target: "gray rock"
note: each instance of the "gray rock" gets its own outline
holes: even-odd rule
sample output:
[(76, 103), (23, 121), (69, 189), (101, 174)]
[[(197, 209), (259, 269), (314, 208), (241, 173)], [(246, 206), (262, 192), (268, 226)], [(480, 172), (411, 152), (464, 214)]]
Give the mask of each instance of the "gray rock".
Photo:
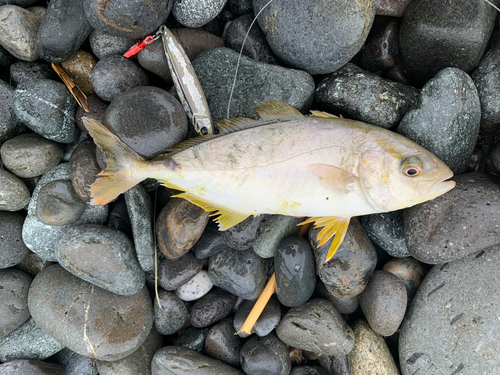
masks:
[(224, 235), (227, 231), (223, 232), (219, 232), (216, 228), (212, 228), (208, 225), (200, 238), (193, 247), (192, 250), (195, 254), (198, 259), (205, 259), (211, 256), (216, 254), (221, 251), (225, 250), (229, 250), (229, 246), (226, 243)]
[(64, 180), (56, 180), (48, 183), (41, 188), (38, 194), (36, 217), (44, 224), (59, 226), (68, 225), (74, 223), (81, 217), (87, 208), (87, 204), (81, 200), (74, 190), (70, 181)]
[(30, 276), (21, 271), (14, 269), (2, 269), (0, 272), (0, 316), (2, 316), (2, 320), (0, 323), (0, 339), (4, 337), (16, 329), (27, 320), (30, 316), (28, 309), (28, 290), (32, 280)]
[(404, 210), (405, 232), (405, 237), (408, 248), (413, 257), (424, 263), (437, 264), (452, 261), (467, 256), (467, 255), (500, 243), (500, 228), (498, 224), (500, 220), (500, 203), (498, 199), (500, 192), (500, 180), (494, 176), (480, 173), (471, 173), (453, 177), (457, 184), (455, 188), (446, 194), (431, 201)]
[(208, 332), (210, 328), (197, 328), (191, 327), (186, 330), (180, 333), (180, 334), (175, 342), (175, 346), (180, 346), (194, 351), (200, 353), (203, 351), (205, 339)]
[(352, 330), (345, 322), (341, 316), (327, 300), (319, 299), (312, 299), (304, 305), (292, 308), (282, 319), (276, 330), (277, 335), (282, 341), (288, 345), (316, 353), (336, 356), (348, 354), (352, 349), (354, 342), (354, 335)]
[(330, 375), (352, 375), (349, 368), (348, 359), (347, 355), (341, 356), (335, 356), (321, 355), (318, 359), (319, 364), (328, 371)]
[(22, 61), (18, 61), (10, 65), (10, 78), (13, 86), (17, 86), (21, 83), (28, 81), (32, 79), (56, 79), (57, 75), (49, 64), (44, 62), (39, 61), (31, 62)]
[(20, 122), (14, 112), (13, 105), (14, 87), (10, 85), (2, 80), (0, 80), (0, 144), (13, 137), (23, 132), (27, 131), (26, 126)]
[(253, 11), (252, 0), (228, 0), (227, 5), (230, 11), (239, 15), (249, 13)]
[(403, 281), (407, 294), (408, 305), (409, 305), (426, 274), (423, 264), (411, 257), (406, 258), (392, 259), (383, 266), (383, 270), (393, 274)]
[(376, 15), (388, 16), (397, 17), (402, 17), (407, 7), (411, 0), (374, 0), (375, 11)]
[[(264, 309), (252, 329), (250, 333), (255, 333), (261, 337), (268, 335), (271, 332), (277, 327), (281, 319), (281, 306), (276, 297), (272, 296), (267, 303)], [(255, 301), (243, 301), (234, 317), (233, 324), (235, 331), (238, 332), (238, 336), (244, 338), (250, 335), (245, 332), (240, 332), (245, 321), (255, 304)]]
[(8, 52), (4, 47), (0, 45), (0, 66), (3, 67), (7, 67), (11, 65), (16, 59), (13, 55)]
[(18, 85), (15, 92), (13, 101), (14, 111), (17, 117), (33, 131), (48, 139), (61, 143), (70, 143), (77, 140), (79, 133), (74, 120), (75, 114), (78, 104), (63, 83), (45, 79), (26, 81)]
[(493, 46), (483, 57), (471, 76), (477, 89), (481, 105), (481, 115), (484, 120), (494, 123), (500, 122), (500, 98), (499, 94), (500, 80), (500, 68), (496, 63), (500, 57), (500, 43), (496, 42)]
[(262, 231), (253, 243), (253, 249), (261, 258), (270, 258), (274, 257), (278, 248), (279, 244), (289, 237), (298, 235), (301, 227), (297, 225), (305, 220), (302, 218), (295, 218), (291, 216), (277, 215), (271, 215), (263, 225)]
[(359, 306), (359, 294), (352, 297), (345, 297), (347, 298), (337, 296), (334, 291), (333, 288), (326, 285), (319, 279), (316, 284), (315, 294), (319, 297), (326, 299), (330, 302), (339, 313), (344, 315), (351, 314), (355, 312)]
[(303, 111), (308, 109), (312, 101), (314, 93), (314, 82), (311, 76), (305, 72), (257, 62), (243, 56), (240, 62), (238, 75), (228, 117), (227, 112), (228, 102), (234, 79), (234, 71), (238, 58), (238, 53), (228, 48), (217, 48), (200, 54), (192, 63), (208, 101), (213, 120), (218, 121), (226, 118), (241, 117), (259, 118), (254, 108), (255, 104), (274, 98), (282, 99), (289, 104)]
[(199, 328), (208, 327), (217, 322), (227, 317), (230, 313), (236, 301), (237, 297), (223, 289), (217, 288), (213, 288), (213, 289), (194, 303), (191, 309), (190, 318), (191, 326)]
[(81, 131), (87, 133), (87, 130), (84, 125), (82, 119), (84, 117), (88, 117), (94, 119), (99, 122), (101, 122), (105, 112), (109, 104), (101, 99), (95, 94), (91, 94), (93, 95), (88, 96), (87, 101), (89, 112), (87, 112), (81, 107), (78, 108), (76, 114), (76, 122)]
[(240, 365), (240, 351), (243, 344), (241, 338), (236, 335), (234, 330), (232, 321), (229, 317), (214, 325), (209, 331), (205, 340), (205, 353), (209, 356), (215, 359), (220, 360), (225, 363), (232, 366), (239, 367)]
[(24, 8), (36, 2), (38, 0), (0, 0), (0, 6), (3, 5), (9, 4), (13, 5), (17, 5)]
[(0, 366), (0, 372), (4, 375), (43, 375), (47, 374), (56, 375), (65, 375), (66, 373), (64, 369), (60, 366), (56, 364), (43, 362), (43, 361), (21, 359), (5, 363)]
[(146, 339), (153, 325), (153, 310), (151, 300), (145, 287), (138, 293), (133, 296), (121, 296), (97, 287), (82, 280), (71, 274), (58, 265), (51, 265), (38, 274), (31, 286), (28, 299), (29, 303), (29, 308), (33, 318), (42, 329), (68, 348), (82, 355), (97, 359), (111, 361), (121, 359), (134, 352)]
[(288, 347), (283, 342), (279, 340), (275, 333), (271, 333), (264, 337), (258, 337), (254, 336), (247, 341), (243, 346), (240, 353), (240, 360), (243, 371), (248, 374), (289, 375), (291, 368), (291, 361), (288, 355)]
[(405, 113), (415, 105), (419, 91), (411, 86), (385, 79), (362, 69), (353, 64), (349, 63), (344, 66), (321, 81), (316, 88), (315, 99), (333, 113), (342, 111), (350, 115), (355, 119), (386, 128), (392, 128), (397, 125)]
[(90, 202), (91, 198), (90, 186), (96, 179), (98, 174), (101, 170), (97, 162), (96, 151), (96, 146), (92, 139), (86, 139), (80, 142), (71, 155), (70, 161), (71, 175), (71, 181), (73, 188), (80, 198), (81, 199), (86, 202)]
[(478, 136), (481, 116), (481, 108), (478, 93), (471, 78), (465, 72), (455, 68), (448, 68), (441, 71), (422, 88), (416, 108), (407, 112), (401, 121), (397, 131), (430, 151), (447, 164), (454, 173), (458, 174), (466, 172)]
[(0, 269), (12, 267), (19, 263), (28, 255), (29, 249), (27, 248), (22, 240), (22, 227), (26, 216), (19, 212), (4, 212), (0, 211)]
[(500, 264), (500, 248), (498, 245), (450, 263), (433, 267), (427, 275), (414, 298), (400, 331), (399, 348), (400, 362), (402, 373), (406, 375), (420, 371), (430, 375), (449, 373), (477, 374), (494, 372), (500, 366), (500, 361), (494, 349), (497, 338), (496, 332), (500, 329), (500, 322), (498, 318), (499, 276), (497, 271)]
[(0, 168), (0, 211), (17, 211), (22, 209), (30, 202), (30, 193), (24, 182), (16, 176), (5, 170)]
[(201, 269), (203, 264), (201, 260), (197, 259), (190, 251), (180, 258), (172, 259), (165, 258), (161, 260), (158, 269), (158, 284), (166, 290), (174, 290), (187, 282), (197, 275)]
[(172, 12), (176, 20), (184, 26), (192, 28), (197, 28), (205, 25), (213, 19), (219, 14), (228, 0), (174, 0)]
[(33, 278), (43, 269), (53, 263), (43, 259), (33, 252), (28, 250), (28, 255), (18, 264), (14, 267), (24, 272)]
[(270, 215), (250, 216), (242, 222), (222, 232), (222, 236), (226, 244), (230, 247), (237, 250), (246, 250), (252, 247), (253, 244), (267, 225)]
[(130, 49), (134, 45), (142, 40), (142, 38), (138, 39), (132, 39), (130, 38), (112, 35), (102, 31), (98, 30), (94, 30), (90, 33), (89, 40), (91, 49), (94, 54), (98, 59), (102, 59), (109, 56), (114, 55), (122, 55)]
[(189, 319), (189, 313), (184, 302), (172, 292), (161, 289), (158, 292), (158, 297), (160, 301), (160, 306), (155, 298), (154, 311), (154, 324), (156, 329), (163, 335), (172, 335), (181, 329)]
[(96, 364), (96, 361), (90, 358), (86, 357), (74, 352), (67, 348), (65, 348), (60, 351), (54, 355), (54, 359), (63, 367), (65, 371), (65, 375), (99, 375)]

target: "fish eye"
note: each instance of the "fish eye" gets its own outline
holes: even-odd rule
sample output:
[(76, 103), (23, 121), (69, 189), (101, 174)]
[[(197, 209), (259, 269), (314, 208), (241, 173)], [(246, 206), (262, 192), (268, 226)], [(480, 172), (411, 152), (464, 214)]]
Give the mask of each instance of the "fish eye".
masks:
[(402, 164), (402, 168), (401, 169), (402, 173), (406, 175), (408, 177), (416, 177), (422, 174), (423, 170), (423, 166), (420, 160), (416, 158), (410, 158), (405, 160)]

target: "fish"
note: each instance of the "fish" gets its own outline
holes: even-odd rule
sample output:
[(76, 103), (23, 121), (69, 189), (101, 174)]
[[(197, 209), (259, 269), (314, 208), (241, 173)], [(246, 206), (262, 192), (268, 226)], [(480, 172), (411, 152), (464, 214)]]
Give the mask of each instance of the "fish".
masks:
[(325, 112), (313, 111), (307, 116), (278, 98), (255, 105), (261, 119), (235, 118), (218, 122), (219, 134), (196, 137), (178, 144), (166, 153), (148, 161), (135, 152), (103, 125), (89, 117), (83, 119), (86, 128), (107, 159), (107, 168), (98, 174), (96, 181), (91, 186), (91, 204), (103, 205), (147, 178), (154, 178), (167, 187), (181, 191), (175, 197), (183, 198), (211, 213), (222, 232), (252, 216), (263, 214), (277, 214), (308, 218), (300, 224), (312, 223), (322, 228), (318, 234), (319, 246), (323, 246), (334, 236), (327, 255), (327, 261), (331, 259), (343, 240), (352, 217), (398, 210), (433, 199), (451, 190), (455, 185), (452, 171), (432, 153), (401, 135), (383, 128), (357, 121), (337, 117)]

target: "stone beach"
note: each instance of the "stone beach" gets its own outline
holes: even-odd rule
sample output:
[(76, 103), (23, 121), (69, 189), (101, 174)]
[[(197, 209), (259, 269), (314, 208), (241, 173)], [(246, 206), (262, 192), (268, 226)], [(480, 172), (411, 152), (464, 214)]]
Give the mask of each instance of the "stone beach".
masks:
[[(339, 375), (494, 374), (500, 366), (498, 350), (500, 271), (500, 76), (497, 62), (500, 55), (500, 29), (497, 11), (483, 0), (411, 0), (317, 1), (257, 0), (14, 0), (0, 0), (0, 374), (138, 375), (193, 374)], [(332, 238), (321, 247), (314, 227), (299, 236), (301, 218), (278, 215), (254, 216), (223, 232), (205, 210), (186, 200), (173, 197), (177, 192), (148, 179), (104, 206), (91, 205), (90, 186), (107, 163), (104, 156), (87, 133), (81, 118), (89, 117), (101, 122), (139, 154), (149, 159), (196, 135), (174, 89), (160, 38), (129, 59), (122, 54), (164, 24), (171, 29), (191, 59), (215, 121), (238, 117), (258, 118), (254, 105), (277, 97), (305, 114), (312, 109), (365, 122), (402, 134), (435, 154), (453, 170), (456, 188), (438, 198), (409, 208), (351, 219), (345, 239), (332, 260), (325, 261)], [(239, 331), (272, 274), (276, 273), (276, 291), (249, 335)], [(49, 64), (57, 62), (88, 97), (89, 112), (84, 112)], [(240, 60), (237, 56), (256, 12), (263, 11), (250, 31)], [(155, 293), (155, 263), (158, 277), (158, 297)]]

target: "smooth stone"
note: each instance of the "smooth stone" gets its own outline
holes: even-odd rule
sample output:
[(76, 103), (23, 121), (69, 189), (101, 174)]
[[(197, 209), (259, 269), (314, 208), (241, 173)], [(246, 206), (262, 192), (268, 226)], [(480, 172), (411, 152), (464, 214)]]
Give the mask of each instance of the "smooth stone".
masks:
[(13, 100), (15, 115), (33, 131), (48, 139), (61, 143), (70, 143), (76, 141), (79, 135), (74, 118), (78, 104), (63, 83), (45, 79), (26, 81), (18, 85), (15, 92)]
[(48, 183), (40, 189), (38, 198), (36, 216), (43, 224), (59, 226), (68, 225), (77, 221), (83, 214), (87, 207), (86, 203), (80, 199), (74, 190), (70, 181), (64, 180), (57, 180)]
[(404, 215), (406, 244), (412, 256), (423, 263), (432, 264), (438, 264), (453, 261), (478, 251), (500, 243), (500, 203), (498, 199), (500, 192), (500, 181), (496, 176), (479, 173), (470, 173), (453, 177), (456, 182), (456, 187), (446, 194), (435, 199), (405, 210)]
[(241, 338), (236, 335), (231, 319), (225, 319), (213, 326), (209, 331), (205, 339), (205, 352), (208, 356), (221, 361), (229, 365), (236, 367), (240, 367), (240, 351), (243, 344)]
[(109, 104), (109, 103), (104, 101), (94, 94), (87, 97), (87, 105), (90, 112), (86, 112), (82, 107), (78, 107), (75, 118), (77, 124), (81, 131), (86, 133), (88, 132), (83, 123), (82, 118), (87, 117), (95, 120), (102, 123), (102, 120)]
[(176, 375), (243, 375), (244, 373), (220, 361), (198, 353), (189, 349), (177, 346), (167, 346), (162, 348), (154, 355), (151, 366), (152, 370), (151, 375), (158, 375), (169, 374)]
[(218, 230), (207, 225), (204, 232), (200, 238), (193, 247), (191, 251), (195, 253), (197, 259), (205, 259), (222, 251), (230, 248), (226, 243), (224, 234), (228, 231), (223, 232), (219, 232)]
[(19, 212), (6, 212), (0, 211), (0, 269), (12, 267), (18, 264), (28, 255), (29, 251), (22, 240), (22, 227), (25, 219), (25, 215)]
[(205, 339), (208, 332), (210, 328), (198, 328), (190, 327), (184, 331), (180, 333), (180, 334), (175, 342), (175, 345), (189, 349), (199, 353), (203, 351)]
[(113, 35), (130, 38), (140, 38), (156, 31), (161, 24), (166, 20), (171, 10), (173, 0), (162, 0), (153, 2), (149, 0), (140, 0), (132, 2), (125, 0), (121, 0), (110, 2), (106, 0), (84, 0), (83, 5), (86, 17), (88, 21), (94, 29)]
[(230, 249), (220, 252), (209, 258), (209, 274), (210, 278), (215, 285), (247, 300), (256, 300), (263, 290), (267, 281), (268, 266), (271, 266), (269, 261), (260, 257), (254, 252), (250, 250), (241, 252)]
[(240, 353), (240, 360), (243, 371), (248, 374), (265, 375), (289, 375), (291, 368), (291, 362), (288, 353), (288, 349), (286, 344), (279, 340), (275, 333), (271, 333), (264, 337), (258, 337), (254, 336), (247, 341), (243, 346)]
[(308, 301), (314, 292), (316, 283), (316, 269), (314, 255), (307, 239), (300, 237), (289, 237), (279, 245), (274, 258), (274, 266), (276, 278), (276, 295), (281, 304), (290, 307), (297, 307)]
[(161, 251), (167, 258), (172, 259), (178, 258), (186, 253), (191, 249), (201, 236), (208, 222), (209, 218), (208, 213), (201, 208), (184, 199), (176, 198), (172, 198), (164, 207), (157, 218), (156, 227), (158, 246)]
[(500, 282), (498, 271), (500, 264), (500, 249), (498, 245), (485, 250), (475, 253), (456, 261), (433, 267), (423, 281), (410, 307), (401, 327), (399, 345), (400, 362), (402, 373), (406, 375), (418, 372), (434, 375), (445, 373), (470, 374), (494, 373), (499, 366), (500, 362), (495, 347), (497, 340), (496, 332), (500, 329), (500, 321), (498, 317), (499, 286)]
[(216, 17), (220, 13), (227, 1), (228, 0), (175, 0), (172, 9), (172, 14), (178, 22), (187, 27), (196, 28), (204, 26)]
[(392, 259), (383, 266), (383, 270), (392, 273), (403, 281), (407, 294), (408, 306), (415, 295), (426, 274), (423, 264), (411, 257), (406, 258)]
[(496, 141), (492, 141), (489, 149), (486, 161), (487, 166), (497, 175), (500, 175), (500, 137), (496, 137), (497, 139)]
[(24, 272), (33, 278), (43, 269), (53, 263), (43, 259), (33, 252), (29, 250), (27, 256), (19, 263), (14, 267)]
[(476, 66), (483, 54), (493, 29), (497, 13), (494, 8), (483, 0), (463, 1), (444, 4), (441, 0), (426, 0), (410, 3), (405, 12), (400, 31), (400, 46), (403, 63), (406, 71), (415, 82), (424, 83), (431, 78), (442, 69), (452, 66), (467, 72)]
[(56, 166), (61, 161), (63, 154), (63, 150), (62, 145), (42, 137), (35, 133), (28, 133), (19, 135), (8, 140), (1, 145), (0, 150), (0, 154), (5, 167), (17, 176), (23, 178), (29, 178), (39, 176), (47, 172)]
[(28, 81), (32, 79), (56, 79), (56, 74), (50, 65), (47, 63), (39, 61), (30, 62), (22, 61), (17, 61), (10, 65), (10, 78), (13, 86), (17, 86), (21, 83)]
[(69, 227), (61, 237), (55, 249), (55, 255), (60, 265), (73, 274), (84, 280), (108, 291), (124, 296), (131, 296), (137, 294), (143, 289), (145, 282), (145, 275), (137, 260), (132, 242), (126, 235), (118, 231), (99, 225), (87, 224)]
[(345, 238), (343, 242), (338, 249), (332, 259), (326, 262), (326, 257), (332, 241), (331, 239), (321, 247), (317, 247), (318, 243), (317, 236), (321, 228), (311, 228), (308, 233), (310, 242), (316, 257), (316, 266), (317, 274), (325, 285), (329, 286), (330, 291), (339, 297), (349, 298), (360, 294), (364, 289), (377, 264), (378, 257), (375, 249), (364, 230), (356, 219), (351, 219)]
[(210, 278), (208, 272), (205, 270), (200, 270), (195, 276), (188, 281), (177, 288), (175, 292), (178, 297), (184, 301), (193, 301), (198, 299), (202, 297), (208, 293), (212, 288), (214, 284)]
[(121, 360), (113, 361), (97, 361), (97, 368), (99, 372), (99, 375), (114, 375), (118, 374), (123, 375), (151, 375), (151, 362), (154, 355), (163, 345), (163, 337), (153, 328), (143, 344), (134, 352)]
[(238, 58), (238, 53), (228, 48), (216, 48), (201, 54), (192, 63), (208, 102), (212, 117), (214, 121), (236, 117), (259, 118), (254, 105), (273, 98), (281, 99), (296, 108), (303, 111), (308, 109), (314, 96), (314, 79), (306, 72), (258, 62), (244, 56), (240, 60), (238, 79), (235, 86), (228, 117), (227, 110), (228, 102), (234, 80), (234, 71)]
[(316, 284), (315, 294), (321, 298), (327, 299), (334, 307), (337, 311), (341, 314), (347, 315), (355, 312), (359, 306), (359, 295), (354, 295), (356, 296), (346, 298), (337, 296), (332, 289), (334, 289), (326, 285), (319, 279)]
[(16, 5), (2, 5), (0, 8), (0, 18), (2, 21), (0, 24), (0, 44), (11, 54), (21, 60), (28, 61), (34, 61), (40, 58), (36, 48), (36, 38), (38, 30), (42, 21), (43, 15), (45, 8), (38, 7), (39, 9), (30, 8), (26, 9)]
[(7, 67), (14, 63), (16, 60), (16, 58), (11, 54), (2, 46), (0, 44), (0, 67)]
[(350, 372), (347, 355), (341, 356), (335, 356), (321, 355), (318, 359), (319, 364), (329, 372), (329, 374), (338, 375), (350, 375)]
[[(295, 7), (289, 7), (286, 1), (273, 1), (263, 10), (258, 19), (259, 25), (264, 32), (272, 49), (284, 63), (294, 68), (304, 70), (313, 75), (330, 73), (345, 65), (362, 47), (367, 37), (375, 16), (373, 2), (369, 1), (363, 3), (318, 1), (312, 10), (309, 1), (303, 0), (295, 3)], [(253, 0), (255, 14), (262, 10), (266, 4), (267, 0)]]
[(225, 318), (229, 315), (238, 297), (222, 289), (216, 287), (211, 289), (208, 293), (196, 301), (191, 308), (190, 317), (190, 322), (193, 327), (201, 328), (208, 327), (215, 323), (216, 323)]
[(0, 339), (4, 337), (16, 329), (26, 321), (30, 316), (28, 309), (28, 289), (33, 279), (23, 272), (15, 269), (0, 269), (0, 315), (2, 319), (0, 322)]
[(297, 225), (305, 220), (302, 218), (295, 218), (291, 216), (277, 215), (272, 215), (268, 217), (267, 224), (264, 223), (262, 231), (252, 245), (254, 251), (262, 258), (270, 258), (274, 257), (279, 246), (286, 238), (297, 235), (300, 230), (300, 226)]
[(0, 79), (0, 144), (4, 143), (7, 140), (27, 130), (26, 126), (22, 124), (15, 114), (13, 106), (14, 88), (6, 82)]
[(240, 15), (242, 15), (248, 13), (253, 12), (253, 9), (252, 0), (228, 0), (227, 2), (227, 6), (229, 10), (233, 13)]
[(407, 305), (407, 296), (406, 289), (402, 280), (392, 273), (385, 271), (375, 271), (365, 289), (361, 294), (359, 300), (361, 308), (370, 326), (374, 331), (383, 336), (391, 336), (397, 331), (404, 317)]
[(343, 111), (355, 119), (389, 129), (395, 127), (408, 110), (414, 107), (419, 91), (413, 87), (379, 77), (360, 68), (353, 64), (349, 63), (330, 75), (317, 85), (315, 99), (333, 113)]
[[(259, 337), (264, 337), (274, 330), (278, 325), (281, 319), (281, 306), (276, 297), (272, 296), (267, 303), (258, 319), (249, 334), (256, 333)], [(234, 317), (233, 324), (235, 331), (238, 332), (238, 336), (243, 338), (249, 336), (248, 334), (240, 331), (245, 321), (255, 304), (255, 301), (244, 301), (240, 306)]]
[(23, 359), (19, 359), (5, 363), (0, 365), (0, 372), (3, 375), (44, 375), (48, 374), (55, 375), (65, 375), (66, 373), (64, 369), (60, 366), (56, 364), (40, 361)]
[(478, 137), (481, 115), (481, 109), (479, 97), (475, 86), (472, 80), (465, 72), (455, 68), (446, 68), (438, 73), (435, 77), (428, 81), (422, 89), (415, 108), (406, 113), (399, 124), (398, 132), (430, 151), (449, 166), (452, 171), (456, 174), (464, 173), (468, 166)]
[(17, 211), (23, 209), (30, 201), (30, 193), (25, 183), (15, 175), (5, 170), (0, 168), (0, 211)]
[(389, 17), (379, 17), (375, 19), (363, 49), (358, 63), (360, 67), (374, 73), (386, 70), (395, 66), (401, 59), (399, 48), (399, 36), (400, 20)]
[(135, 250), (138, 261), (141, 267), (145, 271), (150, 271), (154, 269), (154, 264), (155, 242), (153, 230), (153, 215), (151, 201), (145, 188), (141, 185), (137, 185), (124, 193), (125, 200), (131, 222), (134, 245)]
[(36, 0), (0, 0), (0, 6), (3, 5), (11, 4), (12, 5), (17, 5), (24, 8), (29, 6), (38, 1)]
[(402, 258), (410, 256), (410, 254), (407, 248), (404, 236), (403, 210), (395, 211), (370, 215), (360, 217), (360, 221), (364, 229), (369, 237), (375, 244), (379, 246), (390, 255), (394, 257)]
[(493, 46), (483, 57), (471, 76), (477, 89), (481, 105), (481, 117), (485, 120), (494, 123), (500, 122), (500, 98), (498, 93), (500, 85), (500, 69), (496, 63), (500, 57), (500, 43), (496, 42)]
[(158, 292), (158, 297), (160, 301), (160, 305), (159, 306), (155, 298), (154, 311), (154, 325), (157, 331), (163, 335), (171, 335), (179, 331), (189, 319), (189, 312), (184, 302), (172, 292), (161, 289)]
[(374, 0), (375, 12), (376, 15), (384, 16), (401, 17), (403, 16), (406, 9), (411, 0)]
[[(80, 355), (72, 351), (67, 348), (64, 348), (59, 352), (54, 355), (54, 358), (58, 364), (59, 364), (63, 367), (65, 371), (65, 375), (99, 375), (97, 368), (96, 363), (93, 359)], [(100, 374), (104, 375), (104, 373)]]
[(70, 159), (71, 177), (71, 182), (74, 190), (81, 200), (87, 202), (91, 202), (91, 197), (90, 186), (95, 182), (97, 175), (101, 170), (97, 162), (96, 151), (96, 146), (92, 139), (86, 139), (80, 142), (73, 152)]
[(108, 106), (103, 118), (103, 124), (113, 132), (126, 144), (143, 157), (150, 159), (164, 153), (173, 146), (184, 140), (187, 135), (188, 129), (187, 117), (180, 102), (167, 92), (157, 87), (148, 86), (132, 88), (119, 96)]
[(109, 215), (105, 225), (110, 228), (119, 230), (124, 233), (130, 237), (132, 236), (132, 232), (130, 220), (128, 213), (127, 207), (124, 198), (120, 198), (110, 204), (111, 207), (109, 211)]
[(133, 46), (137, 43), (143, 39), (132, 39), (130, 38), (112, 35), (102, 31), (98, 30), (94, 30), (90, 33), (89, 40), (90, 46), (94, 54), (99, 60), (112, 55), (122, 55), (126, 52)]
[(222, 232), (222, 236), (226, 244), (230, 247), (237, 250), (245, 250), (250, 249), (256, 240), (261, 234), (268, 222), (270, 217), (269, 215), (264, 214), (257, 216), (250, 216), (242, 222)]
[(48, 3), (46, 11), (41, 24), (39, 28), (36, 40), (36, 46), (40, 57), (51, 63), (60, 63), (69, 59), (75, 54), (91, 32), (92, 28), (85, 17), (83, 5), (83, 1), (79, 0), (53, 0)]
[(45, 359), (53, 355), (63, 349), (64, 345), (47, 333), (39, 326), (36, 323), (33, 318), (29, 317), (24, 323), (15, 330), (0, 339), (0, 361), (4, 362), (19, 359), (29, 359), (40, 360)]
[(328, 371), (321, 367), (315, 366), (297, 366), (299, 367), (294, 367), (289, 374), (292, 375), (329, 375)]
[[(369, 373), (389, 375), (400, 375), (395, 362), (383, 337), (372, 330), (369, 325), (365, 320), (360, 319), (355, 322), (352, 327), (354, 332), (355, 340), (354, 346), (348, 356), (350, 375), (364, 375)], [(426, 368), (426, 375), (428, 373)]]
[(203, 262), (195, 257), (191, 252), (189, 252), (179, 258), (175, 259), (171, 259), (165, 258), (160, 261), (158, 268), (158, 284), (166, 290), (174, 290), (187, 282), (197, 275), (202, 268)]
[(153, 325), (153, 309), (149, 293), (145, 287), (138, 293), (132, 296), (121, 296), (94, 286), (74, 276), (58, 265), (53, 265), (46, 268), (35, 277), (31, 286), (28, 299), (29, 303), (29, 308), (33, 318), (42, 329), (68, 348), (82, 355), (101, 360), (111, 361), (121, 359), (134, 352), (146, 339)]
[(96, 59), (89, 53), (82, 50), (80, 50), (75, 52), (72, 56), (61, 64), (61, 66), (72, 80), (81, 90), (87, 97), (95, 93), (91, 81), (91, 73), (97, 63)]

